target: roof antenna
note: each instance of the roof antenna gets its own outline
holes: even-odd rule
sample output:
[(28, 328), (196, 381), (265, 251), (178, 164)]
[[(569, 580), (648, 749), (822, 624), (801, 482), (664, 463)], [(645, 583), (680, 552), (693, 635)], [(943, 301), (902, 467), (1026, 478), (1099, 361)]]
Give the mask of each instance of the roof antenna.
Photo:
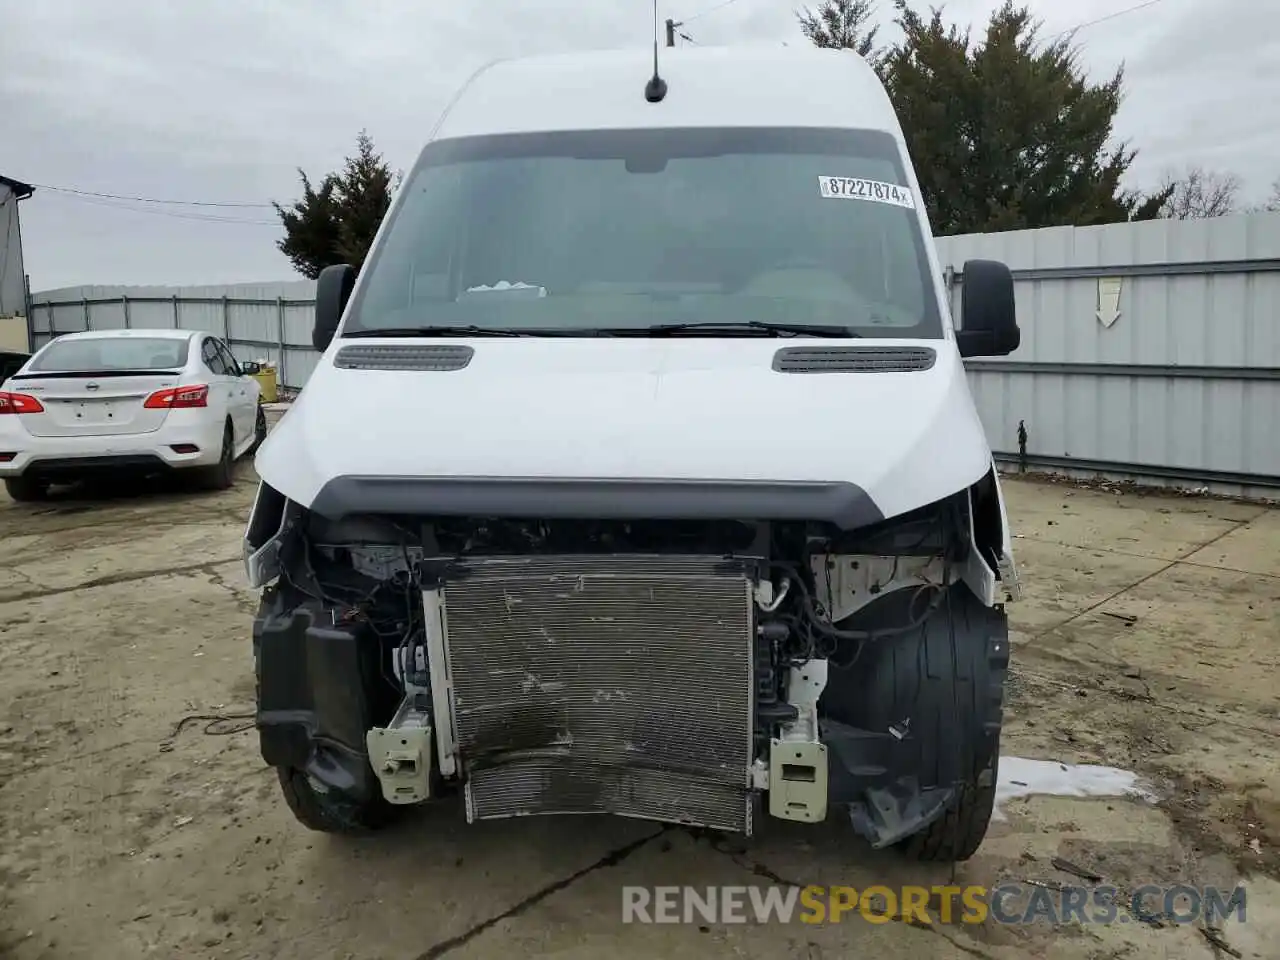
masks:
[(659, 29), (658, 0), (653, 0), (654, 16), (654, 72), (652, 77), (645, 86), (645, 99), (651, 103), (659, 103), (665, 98), (668, 88), (667, 83), (661, 77), (659, 73), (658, 53), (659, 41), (658, 37)]

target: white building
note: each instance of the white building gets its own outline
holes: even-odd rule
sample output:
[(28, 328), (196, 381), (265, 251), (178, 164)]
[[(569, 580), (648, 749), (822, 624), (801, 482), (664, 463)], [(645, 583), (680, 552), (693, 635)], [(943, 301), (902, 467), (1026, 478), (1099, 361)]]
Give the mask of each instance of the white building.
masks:
[(34, 193), (34, 186), (0, 175), (0, 351), (26, 351), (30, 349), (27, 313), (27, 288), (19, 222), (18, 203)]

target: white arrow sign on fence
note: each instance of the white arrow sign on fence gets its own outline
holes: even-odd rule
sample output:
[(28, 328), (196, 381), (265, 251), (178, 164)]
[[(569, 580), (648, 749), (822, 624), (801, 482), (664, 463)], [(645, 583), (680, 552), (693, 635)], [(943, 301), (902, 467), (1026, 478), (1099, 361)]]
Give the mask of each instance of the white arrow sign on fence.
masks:
[(1120, 315), (1119, 303), (1122, 286), (1122, 277), (1102, 277), (1097, 280), (1098, 295), (1096, 316), (1104, 327), (1109, 328), (1116, 322)]

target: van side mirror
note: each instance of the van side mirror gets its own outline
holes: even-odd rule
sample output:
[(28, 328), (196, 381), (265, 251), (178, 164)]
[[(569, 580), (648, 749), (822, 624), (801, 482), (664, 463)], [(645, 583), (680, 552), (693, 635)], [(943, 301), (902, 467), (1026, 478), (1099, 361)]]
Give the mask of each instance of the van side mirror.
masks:
[(1020, 331), (1016, 318), (1013, 272), (1002, 262), (986, 260), (969, 260), (963, 265), (961, 300), (961, 328), (956, 331), (957, 346), (962, 357), (983, 357), (1006, 356), (1016, 350), (1020, 343)]
[(316, 350), (323, 353), (332, 341), (353, 288), (356, 275), (354, 268), (348, 264), (337, 264), (325, 268), (318, 276), (315, 303), (315, 311), (312, 342)]

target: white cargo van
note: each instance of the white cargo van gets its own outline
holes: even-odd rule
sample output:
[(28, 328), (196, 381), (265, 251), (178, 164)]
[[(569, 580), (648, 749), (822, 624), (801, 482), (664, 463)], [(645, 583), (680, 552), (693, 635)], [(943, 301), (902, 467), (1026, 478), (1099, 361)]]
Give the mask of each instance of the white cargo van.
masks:
[(301, 823), (327, 832), (370, 829), (402, 807), (462, 793), (468, 821), (535, 814), (606, 813), (750, 834), (763, 816), (816, 823), (837, 814), (877, 847), (899, 843), (924, 859), (967, 859), (982, 840), (992, 810), (1008, 649), (1004, 603), (1016, 594), (1008, 522), (991, 454), (967, 387), (962, 356), (1006, 354), (1018, 345), (1011, 272), (993, 261), (964, 264), (961, 329), (955, 329), (918, 184), (892, 106), (872, 69), (850, 52), (779, 48), (666, 50), (656, 79), (650, 50), (502, 61), (474, 75), (430, 132), (360, 272), (334, 265), (319, 278), (313, 342), (322, 355), (299, 399), (256, 457), (262, 481), (245, 536), (247, 573), (264, 594), (254, 628), (261, 749)]

